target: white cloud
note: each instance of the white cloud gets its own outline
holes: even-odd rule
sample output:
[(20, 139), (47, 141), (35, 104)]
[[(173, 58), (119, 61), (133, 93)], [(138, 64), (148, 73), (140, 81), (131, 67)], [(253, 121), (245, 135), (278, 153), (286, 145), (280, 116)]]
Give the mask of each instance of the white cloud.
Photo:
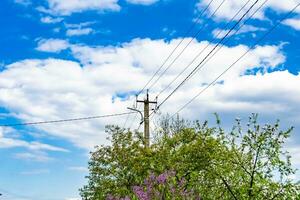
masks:
[(97, 22), (92, 21), (88, 21), (86, 22), (85, 22), (77, 24), (65, 24), (66, 29), (67, 27), (66, 35), (69, 36), (73, 36), (88, 35), (95, 32), (94, 29), (90, 28), (89, 26), (94, 24)]
[(118, 0), (62, 0), (47, 0), (48, 2), (49, 8), (47, 9), (39, 9), (56, 15), (69, 15), (73, 13), (84, 12), (82, 11), (92, 10), (105, 11), (107, 10), (112, 11), (116, 11), (120, 10), (120, 6), (118, 4)]
[(72, 171), (84, 172), (88, 172), (88, 168), (87, 167), (77, 166), (74, 166), (67, 168)]
[(25, 6), (28, 6), (32, 4), (31, 0), (14, 0), (15, 3)]
[(298, 165), (300, 169), (300, 159), (299, 161), (300, 153), (300, 148), (295, 146), (296, 147), (288, 148), (287, 151), (292, 154), (290, 155), (293, 155), (292, 160), (291, 160), (294, 165)]
[(129, 3), (134, 4), (149, 5), (153, 4), (159, 1), (160, 0), (125, 0)]
[(297, 30), (300, 30), (300, 18), (289, 18), (291, 19), (287, 19), (283, 21), (283, 24), (287, 25)]
[[(228, 36), (232, 36), (233, 34), (238, 35), (245, 33), (251, 33), (260, 31), (264, 31), (266, 30), (265, 28), (257, 27), (250, 25), (244, 25), (237, 33), (235, 30), (231, 32)], [(220, 29), (216, 28), (218, 29), (214, 29), (212, 34), (215, 38), (220, 39), (224, 37), (229, 31), (229, 29), (225, 30)]]
[(42, 17), (41, 20), (42, 23), (51, 24), (59, 23), (59, 22), (63, 21), (63, 18), (57, 17), (58, 18), (54, 18), (50, 16), (45, 16), (47, 17)]
[(9, 138), (3, 138), (5, 137), (1, 138), (0, 139), (0, 148), (9, 148), (22, 147), (26, 148), (30, 150), (42, 150), (53, 151), (68, 152), (67, 150), (59, 147), (51, 146), (53, 145), (44, 144), (37, 142), (29, 142), (21, 140)]
[[(118, 98), (111, 100), (118, 93), (124, 93), (132, 91), (138, 91), (152, 75), (155, 69), (159, 67), (163, 60), (178, 43), (180, 39), (172, 40), (169, 44), (162, 40), (137, 39), (116, 47), (111, 46), (105, 47), (93, 47), (78, 45), (70, 45), (71, 51), (80, 63), (70, 61), (54, 59), (40, 60), (26, 60), (14, 63), (6, 67), (4, 71), (0, 73), (0, 103), (24, 122), (62, 119), (117, 113), (126, 111), (126, 107), (132, 104), (133, 97), (125, 101)], [(299, 77), (285, 71), (253, 76), (242, 76), (246, 71), (255, 67), (262, 67), (264, 72), (285, 62), (285, 58), (279, 46), (258, 46), (223, 78), (224, 84), (215, 86), (182, 113), (186, 118), (199, 118), (198, 112), (204, 118), (215, 111), (228, 114), (233, 119), (238, 113), (247, 114), (254, 112), (262, 113), (266, 116), (273, 117), (277, 116), (282, 117), (286, 111), (291, 111), (287, 119), (294, 123), (300, 123), (296, 117), (299, 110), (297, 103), (300, 99), (300, 90), (293, 85), (299, 85)], [(125, 117), (114, 118), (50, 125), (52, 124), (35, 126), (53, 136), (64, 138), (82, 148), (90, 149), (96, 145), (106, 143), (106, 135), (103, 127), (108, 124), (116, 124), (123, 125)], [(203, 84), (207, 83), (213, 79), (247, 49), (247, 46), (240, 45), (232, 47), (224, 47), (214, 59), (207, 63), (206, 67), (192, 79), (161, 108), (163, 112), (172, 113), (203, 88)], [(195, 40), (174, 66), (150, 92), (152, 97), (168, 84), (191, 60), (209, 42), (205, 41), (199, 42)], [(160, 102), (168, 93), (164, 93), (159, 99)], [(208, 47), (212, 49), (212, 44)], [(133, 120), (131, 116), (129, 121)]]
[(38, 48), (37, 46), (36, 50), (46, 52), (53, 52), (58, 53), (62, 51), (63, 50), (67, 49), (69, 47), (69, 43), (65, 40), (57, 39), (43, 39), (38, 42)]
[(77, 36), (84, 35), (88, 35), (92, 33), (93, 33), (94, 30), (91, 28), (80, 28), (76, 29), (71, 29), (67, 30), (66, 35), (69, 36)]
[(83, 22), (78, 24), (72, 24), (66, 23), (65, 26), (67, 28), (74, 28), (74, 29), (86, 27), (92, 25), (96, 23), (96, 21), (85, 21), (87, 22)]
[[(48, 4), (47, 8), (41, 6), (36, 9), (41, 12), (56, 15), (65, 16), (70, 15), (74, 13), (78, 13), (86, 11), (101, 11), (99, 12), (108, 11), (119, 11), (121, 8), (119, 4), (120, 0), (47, 0)], [(126, 2), (132, 4), (147, 5), (151, 5), (159, 1), (160, 0), (126, 0)], [(24, 0), (14, 0), (17, 1), (26, 1)]]
[(300, 150), (299, 145), (294, 145), (292, 146), (286, 148), (286, 149), (292, 157), (291, 158), (291, 162), (292, 166), (293, 166), (297, 169), (296, 174), (292, 175), (291, 175), (290, 179), (293, 181), (297, 181), (297, 183), (300, 179), (300, 171), (299, 173), (300, 167), (300, 159), (299, 161), (300, 154)]
[[(299, 2), (296, 0), (283, 1), (277, 0), (269, 0), (259, 11), (254, 17), (254, 18), (261, 19), (265, 19), (265, 12), (267, 9), (271, 9), (277, 12), (288, 12), (296, 6)], [(247, 1), (235, 0), (229, 0), (231, 1), (226, 1), (219, 11), (215, 15), (217, 19), (227, 19), (225, 20), (231, 19), (246, 2)], [(210, 13), (214, 12), (217, 8), (221, 2), (223, 0), (218, 0), (213, 2), (209, 8)], [(198, 2), (197, 8), (201, 10), (209, 4), (210, 0), (199, 0), (199, 4)], [(265, 2), (260, 0), (250, 13), (252, 13), (260, 6)], [(250, 7), (250, 3), (244, 10), (244, 12)], [(298, 9), (294, 12), (299, 13), (300, 13), (300, 9)], [(255, 2), (253, 1), (249, 2), (251, 3), (251, 4)]]
[(45, 144), (38, 142), (33, 141), (31, 142), (26, 141), (14, 138), (8, 137), (5, 135), (11, 135), (11, 130), (9, 129), (1, 128), (0, 131), (0, 149), (3, 148), (12, 148), (21, 147), (26, 148), (33, 151), (38, 151), (43, 150), (48, 151), (67, 152), (69, 151), (65, 149), (64, 148), (56, 147), (51, 145)]
[(27, 161), (34, 162), (32, 161), (39, 162), (48, 162), (54, 159), (50, 157), (45, 153), (43, 152), (26, 152), (24, 153), (19, 153), (15, 154), (15, 158)]

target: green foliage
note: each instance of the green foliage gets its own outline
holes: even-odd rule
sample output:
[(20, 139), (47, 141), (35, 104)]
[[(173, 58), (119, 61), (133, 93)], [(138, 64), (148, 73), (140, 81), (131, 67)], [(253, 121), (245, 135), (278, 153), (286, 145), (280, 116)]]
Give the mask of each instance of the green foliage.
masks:
[(134, 186), (142, 185), (145, 179), (152, 173), (158, 175), (168, 171), (175, 171), (178, 180), (185, 178), (184, 188), (188, 191), (192, 191), (201, 195), (202, 199), (289, 199), (299, 199), (299, 186), (291, 182), (288, 178), (295, 171), (291, 168), (290, 155), (282, 150), (282, 146), (292, 130), (283, 131), (279, 130), (279, 124), (260, 126), (257, 122), (257, 116), (252, 114), (244, 131), (239, 119), (231, 132), (227, 133), (221, 127), (219, 118), (217, 116), (217, 127), (208, 127), (207, 121), (201, 125), (198, 121), (191, 123), (178, 118), (172, 121), (162, 120), (161, 125), (150, 148), (144, 148), (142, 133), (126, 131), (114, 126), (107, 127), (107, 131), (111, 136), (111, 145), (98, 147), (91, 155), (89, 166), (90, 173), (88, 177), (89, 183), (81, 189), (81, 197), (86, 200), (96, 200), (106, 199), (108, 195), (137, 199), (132, 191)]
[(145, 180), (143, 185), (141, 186), (135, 186), (133, 187), (133, 191), (136, 196), (139, 200), (159, 200), (164, 199), (181, 200), (200, 199), (200, 196), (196, 192), (192, 190), (188, 190), (185, 186), (186, 180), (183, 178), (178, 179), (178, 175), (177, 177), (175, 171), (168, 171), (158, 176), (156, 176), (152, 174)]

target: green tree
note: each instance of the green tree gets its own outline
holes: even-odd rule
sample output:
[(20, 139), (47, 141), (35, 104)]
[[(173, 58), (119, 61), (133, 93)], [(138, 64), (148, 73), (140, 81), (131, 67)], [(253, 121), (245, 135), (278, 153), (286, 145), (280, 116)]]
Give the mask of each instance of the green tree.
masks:
[(115, 126), (107, 126), (107, 132), (110, 136), (111, 145), (100, 146), (90, 155), (88, 184), (81, 189), (81, 195), (83, 199), (90, 200), (106, 199), (110, 195), (137, 199), (133, 191), (134, 186), (142, 185), (145, 179), (151, 174), (159, 175), (167, 171), (175, 171), (178, 180), (185, 178), (184, 188), (188, 191), (193, 191), (201, 195), (202, 199), (299, 199), (299, 187), (287, 178), (295, 171), (291, 168), (290, 155), (282, 150), (282, 146), (291, 133), (292, 127), (286, 131), (280, 131), (278, 122), (273, 125), (260, 126), (257, 122), (257, 115), (251, 115), (244, 131), (239, 119), (228, 134), (222, 127), (217, 116), (217, 127), (209, 127), (207, 122), (201, 124), (197, 121), (192, 123), (178, 118), (170, 121), (165, 119), (161, 121), (161, 128), (157, 131), (155, 139), (149, 148), (143, 148), (143, 138), (141, 133), (121, 129)]

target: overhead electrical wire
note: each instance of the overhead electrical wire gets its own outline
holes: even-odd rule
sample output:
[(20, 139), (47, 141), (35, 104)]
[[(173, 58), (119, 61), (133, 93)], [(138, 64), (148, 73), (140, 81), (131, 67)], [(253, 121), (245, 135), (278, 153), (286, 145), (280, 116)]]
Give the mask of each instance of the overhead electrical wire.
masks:
[(127, 114), (125, 121), (123, 125), (123, 128), (124, 130), (129, 119), (130, 114)]
[[(196, 60), (210, 45), (211, 44), (207, 44), (194, 58), (188, 65), (188, 66), (183, 69), (164, 89), (160, 91), (160, 92), (156, 97), (156, 99), (165, 91), (184, 73)], [(215, 38), (218, 38), (222, 33), (224, 29), (225, 31), (228, 27), (235, 19), (245, 7), (249, 4), (251, 0), (248, 0), (238, 11), (226, 24), (216, 35)], [(243, 24), (230, 36), (234, 36), (250, 19), (261, 9), (261, 7), (265, 5), (268, 0), (265, 0), (253, 13), (248, 19), (243, 22)], [(232, 37), (229, 37), (220, 47), (204, 64), (206, 64), (221, 48), (224, 44), (228, 42), (228, 40)], [(152, 119), (153, 113), (155, 113), (157, 112), (155, 111), (151, 113), (150, 116)], [(217, 39), (213, 40), (216, 41)], [(203, 67), (202, 65), (201, 69)]]
[[(211, 56), (203, 63), (201, 67), (198, 68), (194, 73), (194, 74), (198, 72), (200, 69), (204, 67), (206, 63), (210, 61), (222, 48), (230, 39), (232, 37), (227, 37), (226, 39)], [(236, 35), (247, 22), (262, 8), (269, 0), (265, 0), (255, 11), (252, 15), (243, 22), (242, 25), (237, 28), (232, 35), (232, 36)], [(192, 77), (191, 75), (188, 80)]]
[(180, 41), (167, 57), (162, 64), (148, 81), (145, 85), (137, 94), (137, 96), (144, 92), (147, 87), (151, 82), (154, 78), (160, 71), (165, 65), (168, 61), (173, 55), (179, 47), (183, 42), (186, 36), (187, 37), (189, 35), (194, 28), (200, 21), (202, 17), (209, 8), (214, 0), (211, 0), (207, 6), (201, 11), (197, 18), (188, 30), (184, 35), (182, 39)]
[(37, 122), (19, 123), (11, 124), (0, 124), (0, 127), (7, 127), (24, 126), (36, 125), (47, 124), (59, 123), (68, 122), (81, 121), (97, 119), (104, 118), (114, 117), (126, 115), (136, 113), (134, 112), (127, 112), (125, 113), (121, 113), (105, 115), (98, 116), (94, 116), (79, 118), (64, 119), (60, 120), (41, 121)]
[[(191, 33), (195, 26), (199, 23), (201, 19), (209, 8), (210, 8), (211, 4), (216, 0), (210, 0), (210, 1), (206, 7), (202, 10), (194, 22), (184, 35), (183, 37), (180, 41), (167, 57), (162, 64), (148, 81), (142, 89), (137, 93), (137, 97), (142, 93), (144, 92), (147, 87), (155, 77), (161, 70), (166, 64), (180, 46), (184, 41), (185, 38)], [(200, 32), (203, 28), (201, 28), (189, 43), (188, 46)], [(124, 129), (129, 119), (129, 115), (128, 115), (123, 126)], [(131, 123), (130, 128), (130, 130), (137, 116), (137, 112), (134, 118)], [(220, 5), (222, 5), (223, 4), (225, 0), (223, 0), (223, 1)], [(178, 59), (179, 55), (175, 58)], [(218, 10), (220, 6), (217, 8)], [(216, 11), (215, 11), (213, 15), (214, 15)], [(180, 56), (182, 53), (181, 51)], [(204, 26), (205, 25), (201, 26), (204, 27)], [(139, 108), (140, 110), (140, 107)]]
[[(176, 77), (162, 90), (159, 93), (156, 97), (157, 98), (164, 92), (171, 87), (172, 84), (193, 64), (203, 53), (210, 45), (209, 42), (193, 59)], [(215, 37), (217, 38), (222, 34), (223, 30), (227, 30), (226, 29), (234, 20), (240, 13), (249, 3), (252, 0), (248, 0), (240, 9), (229, 21), (223, 28), (224, 29), (219, 30), (219, 31)], [(266, 0), (251, 16), (245, 21), (248, 21), (268, 0)], [(241, 27), (245, 25), (246, 22), (244, 22), (242, 26), (239, 27), (235, 33), (230, 36), (231, 37), (235, 35), (241, 28)], [(229, 40), (227, 40), (222, 46), (228, 41)], [(215, 38), (215, 40), (213, 42), (217, 40)]]
[[(222, 48), (230, 39), (230, 37), (228, 37), (223, 44), (221, 44), (215, 52), (202, 64), (202, 66), (197, 69), (194, 73), (195, 74), (201, 69), (216, 55)], [(265, 0), (261, 6), (259, 6), (257, 10), (246, 20), (243, 23), (240, 27), (238, 27), (233, 34), (233, 36), (237, 34), (246, 23), (259, 11), (261, 7), (265, 5), (268, 1), (269, 0)], [(187, 81), (192, 77), (191, 75)]]
[[(223, 37), (213, 48), (202, 60), (186, 77), (169, 95), (159, 104), (157, 108), (159, 109), (175, 92), (192, 76), (194, 75), (194, 73), (210, 56), (221, 44), (227, 37), (238, 25), (252, 9), (258, 2), (260, 0), (256, 0), (250, 7), (242, 16)], [(153, 114), (154, 112), (150, 113)]]
[[(137, 118), (138, 114), (136, 112), (133, 120), (132, 120), (130, 125), (129, 128), (130, 129), (132, 129), (132, 127)], [(141, 125), (141, 123), (138, 128), (139, 129)], [(125, 124), (124, 128), (126, 126)], [(139, 108), (140, 110), (140, 107)]]
[[(127, 114), (125, 121), (122, 127), (123, 127), (124, 130), (126, 127), (126, 125), (129, 119), (130, 114)], [(136, 102), (132, 103), (135, 104), (135, 103)], [(136, 112), (135, 115), (137, 114)]]
[[(168, 66), (157, 78), (149, 87), (149, 90), (154, 87), (154, 86), (162, 77), (174, 64), (185, 51), (196, 38), (203, 30), (206, 27), (204, 22), (201, 27), (196, 33), (190, 40), (182, 50)], [(227, 0), (222, 0), (222, 1), (215, 10), (208, 18), (213, 18), (215, 15), (219, 10), (225, 2)], [(249, 1), (251, 0), (247, 0)], [(210, 7), (210, 4), (209, 5)]]
[(9, 191), (5, 189), (0, 188), (0, 193), (3, 195), (0, 195), (1, 199), (3, 198), (3, 200), (6, 199), (11, 199), (28, 200), (37, 199), (42, 200), (58, 200), (58, 199), (51, 197), (51, 199), (50, 198), (38, 196), (34, 196), (30, 195), (30, 196), (22, 194), (17, 194), (19, 193)]
[(173, 114), (170, 118), (174, 117), (174, 116), (180, 112), (190, 104), (196, 99), (213, 85), (226, 73), (232, 68), (243, 58), (252, 50), (261, 42), (270, 34), (285, 20), (300, 6), (300, 3), (298, 3), (294, 8), (278, 21), (277, 22), (277, 23), (273, 25), (271, 29), (270, 29), (258, 40), (243, 54), (225, 70), (218, 76), (209, 84), (196, 95), (189, 101)]

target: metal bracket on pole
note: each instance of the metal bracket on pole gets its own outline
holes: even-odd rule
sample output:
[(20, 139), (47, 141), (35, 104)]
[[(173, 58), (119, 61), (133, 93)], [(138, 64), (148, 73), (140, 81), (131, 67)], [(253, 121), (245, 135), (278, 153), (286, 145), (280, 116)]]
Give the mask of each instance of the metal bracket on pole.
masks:
[(141, 111), (135, 108), (133, 108), (127, 107), (127, 109), (137, 112), (141, 115), (141, 120), (140, 125), (143, 124), (144, 120), (144, 119), (143, 115)]

